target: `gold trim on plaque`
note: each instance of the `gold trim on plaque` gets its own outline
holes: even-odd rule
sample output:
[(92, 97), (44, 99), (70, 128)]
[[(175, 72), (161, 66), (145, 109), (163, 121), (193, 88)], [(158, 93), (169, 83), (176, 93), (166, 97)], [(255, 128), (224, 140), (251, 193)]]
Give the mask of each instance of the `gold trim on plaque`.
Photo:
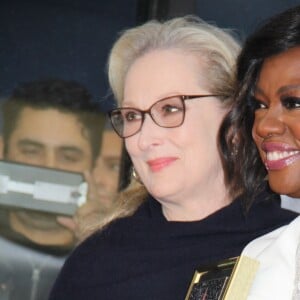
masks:
[(215, 265), (212, 265), (208, 267), (202, 267), (195, 271), (193, 278), (188, 290), (185, 300), (203, 300), (207, 299), (216, 300), (246, 300), (257, 270), (259, 266), (259, 262), (251, 258), (244, 256), (240, 256), (227, 259), (219, 262)]

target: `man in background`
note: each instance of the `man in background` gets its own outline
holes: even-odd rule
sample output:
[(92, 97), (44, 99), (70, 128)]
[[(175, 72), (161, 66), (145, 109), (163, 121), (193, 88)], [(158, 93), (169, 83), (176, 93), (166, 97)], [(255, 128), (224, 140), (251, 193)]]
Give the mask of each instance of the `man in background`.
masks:
[(119, 182), (120, 168), (122, 149), (122, 140), (115, 132), (110, 125), (109, 121), (107, 121), (105, 129), (103, 132), (102, 141), (101, 153), (96, 162), (96, 165), (93, 171), (93, 178), (95, 181), (95, 186), (97, 189), (97, 197), (101, 197), (101, 202), (108, 207), (110, 207), (112, 199), (114, 199), (117, 192), (119, 188), (118, 186)]
[[(93, 102), (91, 96), (84, 86), (74, 81), (68, 81), (57, 79), (49, 79), (25, 83), (16, 88), (11, 95), (3, 105), (3, 137), (0, 143), (0, 152), (5, 160), (58, 169), (69, 171), (85, 173), (93, 185), (92, 175), (99, 155), (105, 118), (97, 103)], [(48, 293), (59, 270), (67, 254), (76, 244), (78, 240), (76, 217), (72, 218), (28, 209), (0, 207), (0, 298), (18, 300), (48, 299)], [(94, 194), (94, 201), (87, 200), (87, 203), (75, 214), (85, 217), (80, 211), (102, 210), (101, 198)], [(109, 206), (106, 199), (103, 206)], [(93, 208), (86, 209), (88, 205)]]
[(113, 210), (118, 200), (117, 195), (120, 188), (121, 165), (122, 159), (122, 151), (123, 145), (122, 141), (112, 128), (108, 119), (103, 134), (101, 152), (96, 162), (96, 164), (91, 174), (86, 177), (90, 183), (89, 198), (94, 202), (101, 200), (101, 209), (91, 211), (91, 206), (81, 210), (80, 213), (84, 214), (89, 212), (89, 218), (80, 217), (80, 233), (79, 235), (81, 240), (85, 238), (92, 233), (97, 230), (99, 223), (99, 219), (104, 217)]

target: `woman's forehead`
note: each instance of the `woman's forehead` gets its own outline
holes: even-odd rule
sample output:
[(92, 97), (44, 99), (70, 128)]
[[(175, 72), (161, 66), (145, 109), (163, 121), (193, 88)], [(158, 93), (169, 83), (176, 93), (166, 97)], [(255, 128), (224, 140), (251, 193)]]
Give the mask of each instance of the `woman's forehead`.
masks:
[(142, 102), (146, 101), (149, 104), (168, 96), (181, 94), (199, 94), (207, 92), (207, 81), (205, 77), (205, 69), (194, 54), (189, 55), (176, 49), (168, 49), (166, 50), (158, 50), (150, 52), (135, 61), (129, 70), (125, 79), (123, 105), (129, 106), (138, 102)]

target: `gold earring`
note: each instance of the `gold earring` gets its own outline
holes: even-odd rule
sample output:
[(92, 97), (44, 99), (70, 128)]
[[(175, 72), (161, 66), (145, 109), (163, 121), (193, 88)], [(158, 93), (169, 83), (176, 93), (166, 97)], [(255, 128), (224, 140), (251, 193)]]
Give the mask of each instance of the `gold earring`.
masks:
[(140, 177), (134, 167), (132, 167), (132, 177), (138, 182), (142, 184), (141, 178)]

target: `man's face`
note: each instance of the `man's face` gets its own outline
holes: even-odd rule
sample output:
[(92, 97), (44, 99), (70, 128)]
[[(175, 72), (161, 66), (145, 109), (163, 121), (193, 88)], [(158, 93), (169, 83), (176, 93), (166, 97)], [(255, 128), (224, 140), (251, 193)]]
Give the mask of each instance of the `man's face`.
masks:
[[(92, 169), (92, 149), (86, 133), (82, 125), (78, 120), (76, 116), (72, 114), (60, 112), (54, 109), (40, 110), (27, 107), (22, 111), (16, 127), (11, 135), (7, 146), (6, 144), (7, 152), (4, 158), (8, 160), (59, 169), (69, 171), (81, 172)], [(37, 212), (26, 210), (13, 211), (10, 217), (12, 228), (37, 243), (45, 245), (51, 245), (66, 246), (72, 242), (74, 238), (72, 232), (56, 222), (56, 215)]]
[(7, 146), (8, 152), (5, 159), (41, 166), (77, 172), (82, 172), (86, 170), (90, 170), (92, 166), (92, 152), (90, 144), (82, 126), (75, 115), (60, 112), (54, 109), (41, 110), (29, 108), (25, 108), (21, 113), (18, 123), (9, 140)]
[(98, 197), (101, 201), (102, 205), (108, 208), (111, 206), (113, 197), (114, 197), (118, 189), (120, 167), (122, 147), (122, 141), (120, 137), (112, 130), (105, 130), (103, 133), (102, 145), (100, 155), (97, 160), (96, 165), (93, 171), (93, 176), (96, 184)]

